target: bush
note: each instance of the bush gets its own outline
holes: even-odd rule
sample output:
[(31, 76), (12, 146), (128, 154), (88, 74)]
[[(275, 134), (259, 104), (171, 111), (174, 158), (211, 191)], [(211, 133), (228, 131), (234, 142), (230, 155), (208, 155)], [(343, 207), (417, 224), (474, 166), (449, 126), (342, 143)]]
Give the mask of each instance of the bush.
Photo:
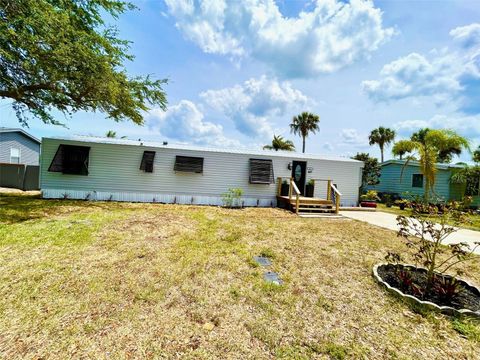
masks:
[(363, 201), (379, 201), (380, 199), (378, 196), (377, 192), (374, 190), (370, 190), (366, 193), (360, 196), (360, 199)]
[[(409, 217), (402, 215), (398, 216), (397, 220), (399, 228), (398, 232), (398, 236), (404, 238), (407, 246), (415, 251), (414, 258), (416, 263), (424, 266), (427, 270), (427, 280), (424, 288), (418, 289), (421, 293), (426, 294), (433, 290), (443, 296), (447, 297), (455, 295), (458, 287), (457, 282), (452, 280), (446, 281), (440, 281), (435, 274), (444, 274), (450, 269), (463, 262), (474, 259), (473, 253), (478, 246), (480, 246), (480, 242), (474, 243), (473, 249), (468, 247), (466, 243), (449, 244), (448, 246), (443, 246), (447, 237), (458, 230), (459, 228), (448, 224), (458, 225), (465, 221), (464, 213), (458, 210), (458, 206), (444, 207), (440, 213), (437, 206), (426, 203), (415, 203), (410, 205), (413, 214)], [(389, 253), (386, 258), (390, 260), (395, 259), (401, 259), (400, 255)], [(440, 254), (446, 254), (445, 259), (440, 260)]]

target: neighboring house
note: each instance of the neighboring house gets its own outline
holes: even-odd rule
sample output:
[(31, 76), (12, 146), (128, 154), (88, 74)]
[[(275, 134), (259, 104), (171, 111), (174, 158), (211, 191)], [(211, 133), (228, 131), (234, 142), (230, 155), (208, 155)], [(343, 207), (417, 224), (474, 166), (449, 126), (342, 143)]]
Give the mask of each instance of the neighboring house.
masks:
[[(405, 161), (401, 160), (389, 160), (381, 163), (381, 169), (380, 184), (369, 187), (380, 192), (395, 194), (405, 198), (406, 193), (422, 196), (424, 195), (425, 181), (418, 162), (410, 161), (405, 167)], [(463, 167), (459, 165), (447, 164), (436, 164), (437, 169), (434, 189), (432, 195), (437, 196), (445, 200), (461, 200), (464, 194), (465, 189), (465, 185), (451, 183), (450, 178), (455, 170)]]
[(23, 130), (18, 128), (0, 128), (0, 163), (13, 164), (35, 165), (39, 165), (40, 144), (40, 140), (29, 134)]
[(362, 162), (336, 156), (324, 156), (310, 155), (293, 152), (269, 151), (222, 150), (183, 145), (172, 145), (143, 141), (85, 137), (72, 137), (68, 138), (42, 138), (40, 187), (45, 198), (63, 198), (172, 203), (216, 205), (222, 205), (222, 195), (230, 188), (241, 188), (243, 192), (242, 201), (245, 206), (275, 206), (279, 187), (278, 178), (295, 178), (299, 189), (303, 193), (308, 179), (319, 179), (315, 188), (315, 196), (327, 199), (327, 179), (337, 186), (341, 194), (341, 205), (352, 206), (357, 205), (361, 180)]

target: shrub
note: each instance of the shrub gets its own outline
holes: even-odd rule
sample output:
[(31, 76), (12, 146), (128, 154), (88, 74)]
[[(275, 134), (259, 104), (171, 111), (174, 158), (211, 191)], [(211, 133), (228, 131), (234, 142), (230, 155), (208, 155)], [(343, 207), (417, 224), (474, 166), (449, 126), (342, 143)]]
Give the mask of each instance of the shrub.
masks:
[[(440, 213), (437, 206), (424, 203), (411, 204), (412, 211), (412, 215), (408, 217), (403, 215), (397, 217), (399, 228), (397, 235), (405, 239), (408, 247), (415, 250), (414, 258), (417, 264), (419, 263), (427, 269), (427, 280), (424, 288), (421, 289), (422, 293), (429, 293), (432, 289), (441, 291), (439, 294), (445, 293), (445, 297), (455, 293), (456, 282), (446, 281), (439, 283), (436, 278), (436, 273), (444, 273), (458, 264), (473, 259), (472, 255), (476, 248), (480, 246), (480, 242), (475, 243), (474, 249), (470, 249), (466, 243), (451, 244), (447, 246), (443, 246), (447, 237), (458, 230), (458, 228), (448, 224), (458, 225), (465, 221), (464, 213), (458, 210), (458, 206), (454, 204), (450, 207), (444, 207)], [(440, 254), (448, 253), (444, 260), (439, 260)], [(386, 256), (392, 258), (392, 253)]]
[(378, 196), (377, 191), (373, 190), (370, 190), (366, 193), (360, 196), (360, 199), (363, 201), (379, 201), (380, 199)]
[(227, 192), (223, 194), (222, 195), (222, 200), (225, 207), (230, 208), (237, 207), (241, 207), (242, 203), (241, 202), (241, 197), (243, 194), (243, 190), (240, 188), (229, 188)]

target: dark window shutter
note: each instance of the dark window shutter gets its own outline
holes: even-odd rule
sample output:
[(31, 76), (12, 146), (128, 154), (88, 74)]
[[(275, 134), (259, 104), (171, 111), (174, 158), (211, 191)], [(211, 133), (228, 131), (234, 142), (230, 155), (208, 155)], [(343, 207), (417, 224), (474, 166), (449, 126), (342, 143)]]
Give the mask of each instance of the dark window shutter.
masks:
[(250, 159), (250, 171), (249, 182), (252, 184), (270, 184), (274, 183), (274, 179), (273, 164), (272, 160), (266, 159)]
[(90, 147), (60, 144), (58, 149), (49, 167), (48, 171), (53, 172), (62, 172), (63, 174), (84, 175), (88, 175), (89, 155)]
[(203, 173), (203, 166), (204, 158), (198, 157), (176, 156), (175, 164), (174, 167), (174, 171), (186, 172)]
[(140, 166), (140, 170), (151, 173), (153, 172), (153, 168), (155, 153), (155, 151), (144, 151), (141, 162)]

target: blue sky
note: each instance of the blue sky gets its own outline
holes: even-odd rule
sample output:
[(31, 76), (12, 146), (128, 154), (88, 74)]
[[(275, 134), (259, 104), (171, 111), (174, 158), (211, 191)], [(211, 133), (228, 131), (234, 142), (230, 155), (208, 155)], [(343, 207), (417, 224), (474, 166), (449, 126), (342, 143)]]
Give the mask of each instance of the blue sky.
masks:
[[(290, 139), (301, 149), (301, 139), (290, 134), (288, 126), (292, 117), (302, 111), (312, 111), (320, 116), (320, 132), (307, 138), (307, 152), (349, 156), (359, 151), (366, 151), (378, 156), (377, 148), (368, 146), (368, 132), (381, 125), (396, 128), (399, 139), (422, 127), (451, 128), (470, 138), (475, 148), (480, 142), (480, 7), (478, 1), (318, 1), (213, 1), (147, 0), (136, 3), (139, 9), (123, 15), (117, 22), (121, 37), (132, 41), (131, 52), (137, 58), (125, 66), (132, 75), (147, 74), (170, 79), (166, 89), (169, 103), (167, 113), (153, 108), (145, 117), (145, 126), (140, 127), (127, 122), (115, 123), (100, 113), (78, 113), (66, 120), (59, 114), (59, 121), (66, 121), (68, 128), (43, 125), (39, 120), (31, 119), (29, 132), (38, 137), (74, 134), (102, 135), (112, 128), (119, 136), (221, 147), (238, 147), (259, 148), (270, 141), (274, 133)], [(0, 103), (0, 126), (17, 127), (18, 123), (7, 101)]]

